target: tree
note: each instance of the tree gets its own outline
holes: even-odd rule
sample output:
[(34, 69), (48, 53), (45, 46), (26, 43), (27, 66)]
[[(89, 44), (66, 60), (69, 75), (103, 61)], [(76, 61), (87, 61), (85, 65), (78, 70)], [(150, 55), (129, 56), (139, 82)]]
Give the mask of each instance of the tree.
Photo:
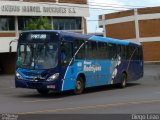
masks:
[(28, 22), (28, 26), (25, 27), (24, 30), (51, 30), (52, 28), (50, 23), (49, 22), (47, 17), (42, 17), (42, 15), (39, 19), (34, 21), (33, 19), (29, 19)]

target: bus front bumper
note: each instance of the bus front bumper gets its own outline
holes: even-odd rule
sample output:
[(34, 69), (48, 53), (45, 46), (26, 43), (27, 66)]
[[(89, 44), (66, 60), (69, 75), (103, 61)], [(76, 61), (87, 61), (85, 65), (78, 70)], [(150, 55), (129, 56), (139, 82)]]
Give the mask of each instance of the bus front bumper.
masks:
[(40, 81), (29, 81), (23, 80), (15, 79), (15, 87), (18, 88), (23, 88), (38, 89), (42, 89), (47, 90), (45, 89), (56, 91), (60, 91), (60, 89), (58, 85), (57, 86), (56, 82), (52, 82), (42, 81), (44, 82)]

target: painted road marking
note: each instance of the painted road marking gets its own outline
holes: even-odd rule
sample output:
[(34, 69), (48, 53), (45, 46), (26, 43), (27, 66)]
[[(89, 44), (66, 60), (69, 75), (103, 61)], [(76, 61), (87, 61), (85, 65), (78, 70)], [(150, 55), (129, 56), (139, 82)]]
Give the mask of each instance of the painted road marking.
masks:
[(66, 112), (70, 111), (89, 109), (96, 109), (100, 108), (115, 107), (128, 105), (132, 105), (147, 104), (156, 103), (160, 102), (160, 100), (147, 100), (143, 101), (134, 101), (128, 102), (116, 103), (106, 104), (98, 105), (84, 106), (74, 107), (64, 108), (52, 109), (46, 110), (42, 110), (30, 112), (20, 112), (16, 114), (31, 114), (46, 113), (61, 112), (65, 112), (66, 110)]
[(64, 99), (46, 99), (44, 100), (36, 100), (24, 101), (22, 102), (29, 103), (42, 102), (57, 101), (60, 101)]

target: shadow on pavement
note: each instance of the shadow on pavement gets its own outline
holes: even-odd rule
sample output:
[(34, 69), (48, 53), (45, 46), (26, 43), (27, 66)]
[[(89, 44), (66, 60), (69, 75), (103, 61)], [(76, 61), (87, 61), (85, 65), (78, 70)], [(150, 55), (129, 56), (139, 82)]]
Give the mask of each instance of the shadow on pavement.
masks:
[[(72, 92), (74, 91), (57, 92), (52, 92), (52, 90), (49, 94), (45, 95), (42, 95), (35, 91), (36, 92), (30, 92), (32, 93), (26, 92), (28, 93), (24, 92), (23, 95), (16, 95), (16, 97), (23, 98), (37, 98), (42, 99), (44, 98), (51, 99), (55, 98), (56, 99), (67, 97), (74, 96), (76, 95)], [(80, 95), (84, 95), (94, 93), (100, 92), (113, 90), (122, 89), (122, 88), (117, 87), (117, 85), (109, 85), (105, 86), (93, 87), (85, 89), (85, 91)], [(141, 84), (137, 83), (128, 83), (126, 88), (123, 88), (126, 89), (129, 87), (131, 87), (136, 86)]]

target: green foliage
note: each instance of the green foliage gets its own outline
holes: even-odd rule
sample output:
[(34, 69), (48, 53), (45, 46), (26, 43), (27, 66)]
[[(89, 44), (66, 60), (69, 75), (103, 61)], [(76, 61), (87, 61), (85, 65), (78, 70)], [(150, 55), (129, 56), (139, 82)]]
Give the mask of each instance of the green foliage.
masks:
[(43, 17), (41, 16), (38, 20), (34, 21), (32, 20), (34, 19), (29, 19), (28, 22), (28, 26), (26, 26), (24, 30), (51, 30), (52, 29), (51, 24), (50, 25), (47, 17)]

